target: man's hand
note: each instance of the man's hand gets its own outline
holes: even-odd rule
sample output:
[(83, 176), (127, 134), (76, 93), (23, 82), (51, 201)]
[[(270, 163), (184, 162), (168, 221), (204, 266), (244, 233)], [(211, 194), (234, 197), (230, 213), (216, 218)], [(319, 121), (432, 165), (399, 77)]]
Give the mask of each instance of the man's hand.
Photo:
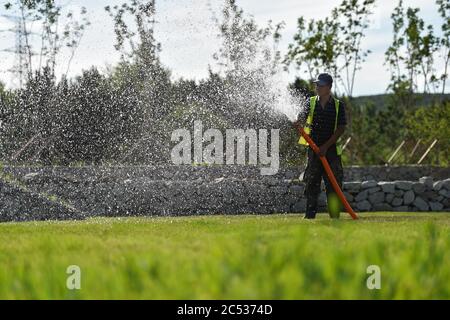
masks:
[(325, 144), (319, 147), (320, 151), (320, 156), (326, 156), (327, 151), (329, 147), (329, 146)]

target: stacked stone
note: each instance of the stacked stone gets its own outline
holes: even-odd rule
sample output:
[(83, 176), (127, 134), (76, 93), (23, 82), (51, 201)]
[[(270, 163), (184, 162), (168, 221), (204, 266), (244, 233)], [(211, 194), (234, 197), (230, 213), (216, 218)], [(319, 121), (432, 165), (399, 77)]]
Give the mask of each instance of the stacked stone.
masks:
[(85, 218), (85, 215), (80, 211), (48, 195), (37, 193), (22, 187), (18, 186), (13, 183), (3, 181), (0, 177), (0, 222), (21, 221), (52, 220), (80, 220)]
[(358, 182), (350, 182), (344, 183), (344, 193), (352, 206), (358, 211), (448, 211), (450, 208), (450, 179), (442, 180), (434, 182), (431, 177), (423, 177), (416, 181), (404, 181), (378, 182), (373, 180)]
[[(21, 188), (0, 180), (0, 221), (11, 221), (63, 219), (80, 218), (79, 211), (88, 216), (182, 215), (209, 214), (230, 214), (253, 213), (258, 214), (281, 213), (304, 213), (306, 208), (305, 184), (298, 179), (294, 172), (286, 176), (261, 176), (256, 169), (244, 176), (237, 173), (222, 175), (218, 174), (202, 176), (198, 174), (194, 177), (172, 171), (156, 172), (150, 176), (146, 170), (126, 171), (115, 174), (111, 172), (93, 172), (88, 168), (65, 168), (58, 171), (46, 170), (24, 171), (22, 175), (17, 175)], [(431, 177), (427, 176), (414, 181), (385, 181), (365, 180), (344, 183), (343, 190), (352, 207), (358, 212), (369, 211), (450, 211), (450, 179), (434, 181)], [(319, 195), (319, 211), (326, 212), (326, 195), (323, 190)], [(64, 202), (54, 201), (55, 198)]]

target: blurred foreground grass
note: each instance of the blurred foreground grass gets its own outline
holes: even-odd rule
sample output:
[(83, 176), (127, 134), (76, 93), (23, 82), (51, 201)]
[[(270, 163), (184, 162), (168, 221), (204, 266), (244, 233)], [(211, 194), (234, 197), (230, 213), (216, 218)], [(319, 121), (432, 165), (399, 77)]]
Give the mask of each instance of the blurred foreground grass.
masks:
[[(315, 221), (302, 220), (302, 215), (257, 215), (133, 218), (98, 218), (75, 222), (0, 223), (0, 299), (246, 299), (413, 299), (450, 298), (450, 213), (376, 213), (361, 214), (362, 220), (354, 221), (347, 218), (334, 222), (323, 214)], [(70, 264), (81, 267), (81, 290), (67, 290), (67, 268)], [(369, 290), (365, 283), (370, 275), (366, 272), (368, 265), (378, 265), (381, 269), (381, 290)]]

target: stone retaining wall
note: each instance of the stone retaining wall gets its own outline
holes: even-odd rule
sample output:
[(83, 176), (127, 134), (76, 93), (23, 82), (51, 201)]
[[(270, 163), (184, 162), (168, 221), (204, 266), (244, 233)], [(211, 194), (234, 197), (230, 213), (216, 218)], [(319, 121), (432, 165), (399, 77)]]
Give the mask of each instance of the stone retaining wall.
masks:
[(344, 184), (344, 190), (347, 198), (353, 206), (355, 210), (362, 211), (440, 211), (450, 210), (450, 179), (442, 180), (434, 182), (431, 177), (424, 177), (415, 182), (409, 181), (377, 182), (373, 180), (361, 182), (349, 182)]
[[(222, 175), (223, 171), (200, 168), (194, 169), (190, 175), (185, 167), (181, 170), (153, 170), (150, 175), (148, 169), (142, 167), (117, 169), (113, 168), (9, 168), (3, 169), (21, 184), (20, 188), (5, 180), (0, 179), (0, 221), (23, 220), (79, 218), (87, 216), (181, 215), (204, 214), (278, 213), (276, 212), (304, 213), (306, 204), (304, 193), (305, 184), (297, 179), (288, 178), (285, 173), (275, 176), (260, 176), (258, 168), (246, 168), (246, 175), (242, 175), (242, 168), (228, 168), (227, 175)], [(450, 211), (450, 178), (435, 181), (432, 177), (424, 177), (414, 181), (401, 180), (395, 181), (382, 181), (370, 180), (345, 182), (343, 188), (347, 198), (355, 211)], [(319, 196), (319, 209), (326, 212), (326, 196), (323, 190)]]
[(84, 219), (85, 217), (83, 213), (69, 205), (68, 205), (49, 195), (32, 191), (10, 182), (6, 182), (0, 179), (0, 222), (19, 221), (55, 220), (63, 220)]
[[(214, 179), (224, 177), (228, 178), (249, 179), (257, 180), (262, 178), (259, 167), (234, 165), (212, 166), (109, 166), (61, 167), (28, 167), (4, 166), (3, 171), (22, 177), (27, 174), (39, 172), (43, 175), (54, 176), (70, 179), (77, 179), (96, 180), (101, 178), (114, 179), (123, 179), (137, 177), (145, 177), (152, 180), (201, 180), (210, 181)], [(408, 166), (350, 166), (344, 167), (344, 181), (362, 181), (366, 180), (387, 181), (404, 180), (415, 181), (424, 176), (431, 176), (435, 181), (450, 178), (450, 167), (438, 167), (426, 165), (410, 165)], [(304, 170), (304, 167), (282, 167), (273, 177), (277, 179), (298, 179)]]

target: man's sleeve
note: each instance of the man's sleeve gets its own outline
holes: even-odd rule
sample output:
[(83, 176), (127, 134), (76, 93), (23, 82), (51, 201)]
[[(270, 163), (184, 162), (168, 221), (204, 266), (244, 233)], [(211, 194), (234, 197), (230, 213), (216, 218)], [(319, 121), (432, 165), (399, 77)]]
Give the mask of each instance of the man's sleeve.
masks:
[(346, 113), (346, 105), (342, 102), (340, 102), (340, 104), (338, 116), (337, 125), (340, 126), (344, 126), (347, 124)]

